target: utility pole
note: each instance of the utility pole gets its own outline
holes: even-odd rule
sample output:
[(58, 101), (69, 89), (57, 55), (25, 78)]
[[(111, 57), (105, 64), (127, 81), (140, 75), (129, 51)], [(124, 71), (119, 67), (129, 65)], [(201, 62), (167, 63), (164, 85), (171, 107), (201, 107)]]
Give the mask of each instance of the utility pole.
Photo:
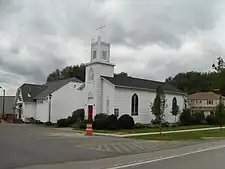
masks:
[(49, 115), (48, 120), (50, 124), (51, 122), (51, 100), (52, 96), (53, 95), (49, 94), (49, 112), (48, 117)]
[(3, 95), (2, 106), (2, 116), (4, 116), (5, 112), (5, 89), (4, 88), (0, 86), (0, 87), (3, 91)]

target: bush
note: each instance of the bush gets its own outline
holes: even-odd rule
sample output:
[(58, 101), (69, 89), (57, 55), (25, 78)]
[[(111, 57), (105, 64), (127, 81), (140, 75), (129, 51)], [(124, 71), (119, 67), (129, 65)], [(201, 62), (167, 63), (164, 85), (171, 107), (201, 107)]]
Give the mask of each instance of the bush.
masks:
[(213, 115), (209, 115), (206, 117), (206, 121), (207, 121), (209, 125), (216, 125), (217, 124), (216, 117)]
[(203, 112), (197, 112), (193, 114), (193, 117), (195, 117), (195, 124), (200, 124), (204, 123), (205, 119), (205, 116)]
[(58, 127), (68, 127), (73, 125), (73, 124), (82, 122), (84, 119), (85, 114), (84, 109), (79, 109), (75, 110), (72, 114), (72, 116), (70, 116), (67, 118), (59, 119), (57, 122)]
[(129, 115), (127, 114), (125, 114), (121, 116), (118, 121), (118, 124), (121, 129), (133, 129), (134, 127), (134, 122), (133, 118)]
[(180, 117), (180, 121), (182, 125), (191, 125), (196, 124), (196, 117), (192, 116), (190, 110), (186, 109), (188, 110), (184, 110), (181, 114)]
[(117, 129), (118, 125), (118, 121), (116, 116), (112, 114), (113, 115), (108, 116), (107, 121), (107, 129), (112, 130), (113, 130)]
[(70, 119), (68, 118), (66, 119), (59, 119), (57, 122), (57, 126), (60, 127), (69, 127), (70, 123)]
[(78, 109), (76, 110), (72, 113), (71, 122), (73, 124), (77, 122), (79, 122), (83, 121), (85, 116), (85, 112), (84, 109)]
[(108, 117), (108, 115), (103, 113), (99, 113), (101, 114), (96, 114), (94, 118), (94, 120), (102, 119), (103, 120), (104, 119), (105, 121)]
[(108, 122), (107, 121), (109, 116), (106, 114), (101, 113), (99, 114), (98, 114), (94, 117), (93, 128), (99, 130), (103, 130), (108, 128)]

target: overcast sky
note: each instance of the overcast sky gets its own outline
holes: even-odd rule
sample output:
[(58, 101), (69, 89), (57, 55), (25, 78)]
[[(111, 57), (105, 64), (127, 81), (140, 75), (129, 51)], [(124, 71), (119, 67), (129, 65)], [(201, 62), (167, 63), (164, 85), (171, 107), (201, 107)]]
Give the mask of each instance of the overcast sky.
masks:
[(18, 87), (24, 83), (44, 83), (48, 74), (57, 68), (62, 68), (67, 65), (73, 65), (88, 62), (90, 58), (90, 45), (91, 39), (96, 37), (98, 33), (95, 29), (102, 24), (107, 25), (103, 32), (103, 39), (111, 42), (111, 59), (116, 65), (115, 72), (127, 71), (129, 75), (163, 81), (169, 76), (173, 76), (180, 72), (184, 72), (192, 70), (205, 71), (209, 71), (212, 63), (216, 61), (216, 56), (224, 56), (225, 32), (225, 0), (78, 0), (0, 0), (0, 86), (4, 86), (7, 90), (7, 95), (13, 95)]

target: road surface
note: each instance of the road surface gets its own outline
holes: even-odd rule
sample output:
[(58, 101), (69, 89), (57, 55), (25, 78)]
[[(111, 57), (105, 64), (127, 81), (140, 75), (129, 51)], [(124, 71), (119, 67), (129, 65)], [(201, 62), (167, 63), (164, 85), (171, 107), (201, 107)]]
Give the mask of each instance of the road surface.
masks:
[[(168, 142), (152, 141), (118, 138), (94, 136), (85, 136), (77, 134), (72, 131), (64, 131), (32, 125), (22, 125), (0, 124), (0, 148), (1, 152), (0, 161), (0, 169), (59, 169), (63, 168), (70, 169), (84, 169), (88, 168), (97, 169), (104, 169), (135, 168), (148, 168), (153, 166), (155, 168), (165, 166), (169, 169), (178, 167), (180, 169), (180, 165), (183, 165), (186, 160), (194, 161), (188, 165), (192, 165), (195, 169), (195, 165), (203, 165), (204, 169), (206, 169), (203, 164), (209, 165), (203, 160), (207, 157), (217, 161), (216, 168), (219, 168), (223, 161), (215, 155), (217, 154), (225, 156), (225, 152), (223, 147), (216, 149), (205, 151), (201, 150), (217, 146), (225, 146), (225, 141), (215, 142), (196, 141), (190, 142)], [(188, 153), (198, 151), (198, 152), (187, 155), (181, 155)]]

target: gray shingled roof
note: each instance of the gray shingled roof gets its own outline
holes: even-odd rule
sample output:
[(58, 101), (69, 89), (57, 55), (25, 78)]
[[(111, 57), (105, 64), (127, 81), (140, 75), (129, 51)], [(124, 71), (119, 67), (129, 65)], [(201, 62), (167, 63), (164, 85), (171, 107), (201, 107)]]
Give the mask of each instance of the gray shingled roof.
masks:
[[(5, 112), (3, 113), (8, 114), (13, 114), (13, 109), (12, 108), (14, 104), (15, 98), (15, 96), (5, 96)], [(1, 115), (3, 111), (3, 106), (2, 108), (3, 104), (2, 106), (3, 100), (3, 96), (0, 96), (0, 115)]]
[[(28, 84), (27, 83), (23, 84), (20, 88), (22, 93), (22, 97), (24, 102), (32, 102), (34, 101), (34, 97), (36, 97), (41, 92), (47, 88), (47, 86), (32, 84)], [(31, 97), (28, 97), (28, 92), (29, 94)]]
[(129, 87), (134, 88), (156, 90), (158, 86), (162, 86), (166, 92), (170, 92), (183, 93), (182, 91), (171, 85), (167, 83), (163, 82), (156, 81), (144, 79), (136, 78), (128, 76), (116, 76), (112, 77), (102, 76), (103, 78), (107, 80), (113, 84), (117, 87)]
[[(23, 101), (26, 102), (34, 102), (35, 99), (43, 99), (51, 93), (52, 93), (60, 88), (70, 82), (74, 82), (83, 83), (83, 82), (76, 78), (69, 78), (71, 79), (60, 80), (46, 83), (42, 85), (30, 84), (26, 84), (28, 83), (23, 84), (20, 88), (22, 92)], [(28, 97), (28, 93), (30, 96), (32, 97)]]
[(43, 86), (47, 86), (47, 88), (37, 95), (34, 99), (43, 99), (51, 93), (52, 93), (60, 88), (70, 82), (74, 82), (83, 83), (82, 81), (74, 77), (74, 78), (67, 79), (63, 80), (53, 81), (55, 82), (49, 82), (43, 85)]

